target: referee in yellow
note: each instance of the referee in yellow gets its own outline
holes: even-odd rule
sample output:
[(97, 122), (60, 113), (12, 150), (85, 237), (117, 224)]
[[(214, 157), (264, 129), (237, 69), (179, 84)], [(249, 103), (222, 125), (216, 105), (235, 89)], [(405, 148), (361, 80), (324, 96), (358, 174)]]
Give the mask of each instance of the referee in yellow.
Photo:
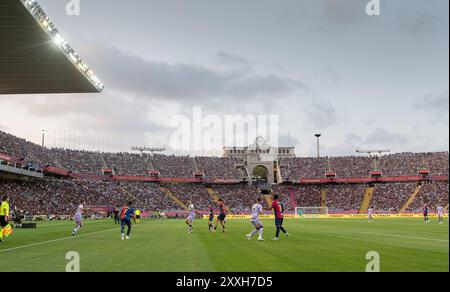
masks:
[(0, 242), (3, 242), (3, 230), (9, 223), (8, 224), (10, 213), (9, 198), (6, 194), (2, 199), (2, 201), (0, 205)]
[(135, 222), (138, 224), (140, 224), (141, 215), (141, 211), (138, 209), (136, 209), (135, 212), (136, 218)]

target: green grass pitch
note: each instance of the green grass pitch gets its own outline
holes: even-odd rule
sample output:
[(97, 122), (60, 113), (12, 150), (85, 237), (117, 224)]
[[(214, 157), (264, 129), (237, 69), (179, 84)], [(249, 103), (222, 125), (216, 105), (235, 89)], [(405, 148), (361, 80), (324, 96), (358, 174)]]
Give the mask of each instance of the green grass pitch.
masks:
[(257, 242), (255, 236), (251, 242), (244, 237), (253, 228), (247, 220), (229, 220), (227, 233), (209, 233), (206, 221), (201, 220), (195, 221), (195, 232), (187, 235), (187, 229), (182, 220), (145, 220), (139, 225), (134, 225), (131, 241), (120, 241), (119, 227), (110, 220), (87, 221), (79, 236), (71, 237), (72, 222), (41, 222), (35, 230), (17, 229), (7, 242), (0, 244), (0, 272), (9, 271), (64, 271), (68, 262), (65, 258), (67, 252), (75, 251), (80, 254), (81, 272), (96, 271), (159, 271), (186, 272), (271, 272), (294, 271), (352, 271), (363, 272), (367, 263), (366, 254), (372, 250), (380, 254), (381, 271), (449, 271), (449, 239), (448, 220), (441, 226), (434, 220), (426, 226), (421, 219), (377, 219), (373, 225), (362, 219), (326, 220), (287, 220), (285, 226), (291, 234), (288, 241), (282, 236), (277, 243), (271, 240), (274, 236), (274, 225), (272, 220), (265, 221), (265, 242)]

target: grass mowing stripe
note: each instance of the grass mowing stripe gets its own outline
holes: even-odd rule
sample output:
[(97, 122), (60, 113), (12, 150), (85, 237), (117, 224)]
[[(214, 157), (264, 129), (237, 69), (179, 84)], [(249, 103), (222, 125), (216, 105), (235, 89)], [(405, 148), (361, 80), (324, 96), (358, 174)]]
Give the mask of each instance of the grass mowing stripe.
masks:
[(449, 240), (445, 240), (430, 238), (414, 237), (410, 236), (406, 236), (390, 234), (377, 233), (367, 232), (362, 232), (362, 234), (373, 235), (381, 236), (386, 237), (390, 237), (401, 238), (410, 239), (425, 240), (430, 241), (445, 242), (449, 242)]
[(0, 250), (0, 253), (9, 252), (7, 251), (12, 251), (20, 249), (32, 247), (40, 245), (62, 241), (72, 239), (78, 237), (82, 237), (94, 234), (97, 234), (111, 231), (116, 230), (117, 232), (117, 228), (112, 228), (114, 229), (110, 229), (93, 232), (79, 235), (75, 236), (66, 237), (52, 240), (25, 245), (6, 249)]
[[(42, 227), (35, 230), (18, 230), (10, 239), (9, 244), (0, 248), (11, 248), (10, 252), (0, 253), (1, 262), (0, 271), (64, 271), (67, 263), (65, 256), (68, 251), (77, 251), (80, 255), (82, 272), (108, 271), (117, 272), (149, 271), (156, 272), (166, 271), (171, 272), (237, 272), (326, 271), (365, 271), (367, 251), (377, 251), (382, 257), (382, 271), (448, 271), (448, 241), (436, 242), (448, 238), (448, 225), (429, 225), (421, 224), (416, 220), (379, 220), (374, 224), (369, 224), (365, 219), (345, 221), (303, 221), (299, 224), (293, 220), (286, 220), (286, 227), (292, 235), (287, 241), (283, 236), (277, 243), (270, 240), (274, 235), (275, 227), (272, 220), (264, 220), (266, 241), (247, 240), (244, 236), (254, 228), (247, 220), (229, 220), (227, 233), (209, 233), (205, 219), (196, 221), (194, 234), (187, 234), (186, 224), (181, 220), (145, 220), (140, 224), (133, 225), (132, 241), (120, 241), (118, 225), (114, 226), (112, 221), (87, 221), (85, 232), (71, 240), (65, 240), (73, 226), (72, 222), (42, 222)], [(405, 239), (404, 237), (417, 237), (421, 240)], [(117, 234), (113, 231), (107, 232), (111, 228), (117, 229)], [(402, 237), (394, 238), (388, 235), (398, 235)], [(375, 234), (367, 236), (364, 232)]]

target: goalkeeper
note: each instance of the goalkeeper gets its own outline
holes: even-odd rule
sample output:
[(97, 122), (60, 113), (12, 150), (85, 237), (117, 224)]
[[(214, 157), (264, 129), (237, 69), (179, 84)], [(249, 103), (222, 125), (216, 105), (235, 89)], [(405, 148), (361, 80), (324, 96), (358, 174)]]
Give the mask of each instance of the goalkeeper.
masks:
[(9, 225), (8, 220), (9, 222), (10, 211), (9, 202), (9, 198), (6, 194), (2, 199), (0, 206), (0, 242), (3, 242), (4, 231), (8, 229), (7, 228)]

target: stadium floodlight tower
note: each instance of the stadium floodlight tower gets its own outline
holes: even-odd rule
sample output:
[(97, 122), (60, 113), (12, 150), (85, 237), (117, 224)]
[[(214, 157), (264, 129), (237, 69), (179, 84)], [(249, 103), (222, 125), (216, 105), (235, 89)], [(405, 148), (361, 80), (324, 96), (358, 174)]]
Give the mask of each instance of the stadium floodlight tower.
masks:
[(380, 157), (384, 154), (390, 153), (392, 151), (387, 149), (372, 150), (356, 149), (356, 153), (362, 154), (366, 154), (371, 158), (373, 158), (373, 170), (375, 171), (379, 171), (379, 161)]
[(317, 139), (317, 158), (320, 158), (320, 137), (323, 135), (319, 133), (317, 134), (315, 134), (315, 136)]
[(166, 151), (166, 148), (162, 147), (132, 147), (133, 152), (134, 151), (139, 151), (141, 153), (141, 157), (145, 152), (148, 152), (152, 155), (150, 156), (154, 156), (155, 153), (163, 152)]
[(48, 131), (47, 129), (43, 128), (41, 129), (42, 137), (42, 148), (46, 147), (45, 146), (45, 135)]

